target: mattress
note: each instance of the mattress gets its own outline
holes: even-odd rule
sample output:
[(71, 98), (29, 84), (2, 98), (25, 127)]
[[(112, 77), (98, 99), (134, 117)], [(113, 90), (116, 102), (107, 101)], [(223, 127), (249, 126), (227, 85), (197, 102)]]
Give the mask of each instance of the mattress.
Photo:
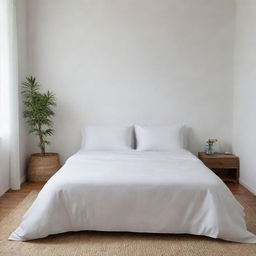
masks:
[(117, 231), (163, 233), (188, 234), (200, 235), (237, 242), (250, 243), (256, 243), (255, 235), (247, 231), (244, 216), (244, 210), (223, 182), (199, 160), (192, 154), (185, 150), (177, 150), (170, 152), (140, 152), (131, 150), (122, 152), (79, 152), (68, 159), (63, 167), (47, 182), (30, 208), (25, 214), (19, 227), (10, 235), (9, 240), (23, 241), (45, 237), (49, 235), (72, 231), (90, 230), (105, 231)]

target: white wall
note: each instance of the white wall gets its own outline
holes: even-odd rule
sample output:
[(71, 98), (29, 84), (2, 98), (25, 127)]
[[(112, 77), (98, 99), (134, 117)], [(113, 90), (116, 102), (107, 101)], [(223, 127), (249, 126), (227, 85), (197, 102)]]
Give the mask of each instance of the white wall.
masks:
[(256, 158), (255, 154), (256, 150), (255, 146), (256, 144), (256, 67), (256, 0), (237, 0), (236, 36), (235, 43), (236, 41), (235, 50), (235, 75), (234, 98), (234, 119), (233, 142), (233, 148), (235, 153), (240, 157), (241, 173), (240, 182), (253, 192), (256, 194)]
[[(80, 129), (83, 123), (100, 124), (136, 123), (161, 124), (176, 122), (185, 122), (191, 129), (189, 140), (189, 147), (194, 153), (201, 150), (205, 140), (210, 137), (218, 137), (221, 142), (221, 151), (230, 150), (232, 129), (233, 43), (235, 4), (234, 0), (140, 0), (75, 0), (28, 0), (28, 29), (29, 67), (30, 73), (38, 78), (44, 87), (56, 93), (58, 104), (55, 121), (56, 135), (51, 139), (52, 144), (49, 150), (59, 152), (64, 160), (79, 149)], [(31, 135), (29, 145), (29, 152), (39, 151), (36, 147), (37, 142)]]
[[(27, 53), (27, 0), (18, 0), (16, 9), (17, 11), (17, 30), (18, 34), (17, 38), (18, 46), (18, 62), (19, 67), (18, 78), (20, 85), (28, 73), (27, 60), (28, 62)], [(21, 178), (21, 182), (25, 182), (26, 166), (26, 160), (28, 156), (28, 147), (27, 143), (28, 139), (28, 130), (22, 115), (23, 109), (21, 94), (20, 95), (20, 122), (19, 126), (20, 128), (20, 156)]]

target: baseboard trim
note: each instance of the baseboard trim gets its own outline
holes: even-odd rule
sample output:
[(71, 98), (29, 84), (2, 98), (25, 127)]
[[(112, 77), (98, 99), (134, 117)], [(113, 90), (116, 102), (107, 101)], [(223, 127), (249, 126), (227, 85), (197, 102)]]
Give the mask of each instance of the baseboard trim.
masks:
[(256, 195), (256, 189), (253, 188), (246, 183), (240, 179), (239, 182), (241, 185), (242, 185), (248, 190), (255, 195)]

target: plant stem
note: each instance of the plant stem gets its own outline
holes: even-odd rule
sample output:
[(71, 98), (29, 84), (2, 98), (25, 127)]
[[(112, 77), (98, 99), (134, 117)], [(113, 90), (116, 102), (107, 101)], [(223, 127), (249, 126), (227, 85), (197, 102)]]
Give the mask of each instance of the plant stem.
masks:
[(40, 144), (41, 154), (44, 155), (45, 155), (45, 147), (43, 139), (43, 137), (41, 129), (41, 125), (39, 123), (38, 127), (39, 133)]

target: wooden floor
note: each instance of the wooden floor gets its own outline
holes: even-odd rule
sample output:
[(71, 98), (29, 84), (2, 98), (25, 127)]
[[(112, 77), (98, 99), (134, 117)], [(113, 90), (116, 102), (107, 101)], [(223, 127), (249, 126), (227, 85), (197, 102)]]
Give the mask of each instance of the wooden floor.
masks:
[(37, 183), (27, 182), (21, 185), (21, 190), (10, 190), (0, 197), (0, 221), (12, 211), (31, 191), (40, 191), (44, 184), (45, 183)]
[[(31, 191), (40, 191), (44, 184), (42, 183), (35, 183), (27, 182), (23, 184), (22, 183), (21, 190), (11, 190), (7, 191), (4, 195), (0, 197), (0, 221), (12, 211)], [(241, 185), (239, 184), (229, 183), (227, 184), (229, 188), (236, 197), (243, 201), (244, 204), (255, 208), (256, 210), (256, 197)]]

